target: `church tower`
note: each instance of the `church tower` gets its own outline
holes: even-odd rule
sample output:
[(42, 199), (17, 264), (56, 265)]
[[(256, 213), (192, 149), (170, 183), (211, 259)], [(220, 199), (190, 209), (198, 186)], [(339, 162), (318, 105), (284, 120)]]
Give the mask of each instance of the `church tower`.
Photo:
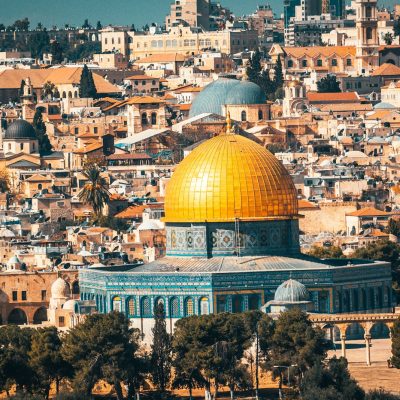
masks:
[(23, 96), (21, 96), (22, 108), (22, 119), (29, 121), (32, 121), (35, 111), (34, 97), (33, 90), (33, 86), (29, 77), (25, 80), (25, 83), (23, 87)]
[(379, 44), (377, 26), (377, 0), (356, 0), (356, 14), (357, 42), (356, 50), (357, 66), (357, 73), (368, 75), (379, 65), (379, 57), (378, 50)]

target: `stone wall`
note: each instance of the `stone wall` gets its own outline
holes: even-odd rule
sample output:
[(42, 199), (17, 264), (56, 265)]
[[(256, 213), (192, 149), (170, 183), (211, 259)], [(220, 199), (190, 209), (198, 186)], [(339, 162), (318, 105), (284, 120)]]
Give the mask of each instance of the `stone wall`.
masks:
[(300, 230), (306, 234), (316, 235), (322, 232), (327, 232), (336, 233), (339, 231), (346, 231), (346, 222), (345, 215), (356, 210), (356, 202), (344, 202), (342, 203), (327, 203), (325, 204), (321, 203), (315, 209), (299, 210), (299, 213), (305, 217), (300, 220)]

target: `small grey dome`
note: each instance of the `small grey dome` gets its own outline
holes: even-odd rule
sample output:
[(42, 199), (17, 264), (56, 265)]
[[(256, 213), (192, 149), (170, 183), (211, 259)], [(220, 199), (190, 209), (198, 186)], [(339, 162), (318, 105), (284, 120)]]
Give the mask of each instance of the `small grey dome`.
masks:
[(36, 133), (32, 125), (25, 120), (19, 119), (10, 124), (6, 130), (4, 138), (5, 140), (22, 139), (36, 139)]
[(381, 102), (377, 104), (374, 107), (374, 109), (393, 109), (397, 108), (392, 104), (387, 102)]
[(191, 107), (189, 115), (191, 117), (197, 116), (204, 113), (212, 113), (222, 115), (224, 105), (264, 104), (266, 100), (265, 94), (257, 84), (247, 81), (240, 81), (236, 79), (222, 77), (207, 85), (194, 100)]
[(277, 289), (275, 293), (274, 299), (275, 301), (292, 303), (305, 301), (309, 301), (309, 293), (306, 288), (303, 284), (293, 279), (289, 279), (281, 284)]

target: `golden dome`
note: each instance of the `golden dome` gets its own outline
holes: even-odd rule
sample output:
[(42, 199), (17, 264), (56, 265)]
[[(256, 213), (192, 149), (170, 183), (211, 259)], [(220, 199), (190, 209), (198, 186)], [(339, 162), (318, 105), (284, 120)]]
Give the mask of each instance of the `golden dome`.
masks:
[(296, 190), (290, 175), (280, 162), (267, 150), (255, 142), (240, 135), (228, 134), (223, 134), (206, 141), (190, 153), (177, 167), (167, 187), (165, 202), (165, 222), (231, 222), (238, 218), (242, 220), (258, 220), (289, 219), (298, 216), (298, 206)]

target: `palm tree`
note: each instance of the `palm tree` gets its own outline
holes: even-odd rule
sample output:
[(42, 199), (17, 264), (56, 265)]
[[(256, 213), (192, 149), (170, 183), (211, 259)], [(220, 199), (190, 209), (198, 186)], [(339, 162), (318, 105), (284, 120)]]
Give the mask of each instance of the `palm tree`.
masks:
[(82, 173), (87, 177), (88, 181), (84, 186), (79, 194), (79, 199), (85, 203), (89, 204), (93, 207), (94, 213), (98, 216), (100, 215), (105, 204), (109, 203), (110, 194), (107, 189), (107, 183), (105, 178), (101, 175), (101, 171), (100, 167), (96, 164), (91, 164), (86, 166)]

